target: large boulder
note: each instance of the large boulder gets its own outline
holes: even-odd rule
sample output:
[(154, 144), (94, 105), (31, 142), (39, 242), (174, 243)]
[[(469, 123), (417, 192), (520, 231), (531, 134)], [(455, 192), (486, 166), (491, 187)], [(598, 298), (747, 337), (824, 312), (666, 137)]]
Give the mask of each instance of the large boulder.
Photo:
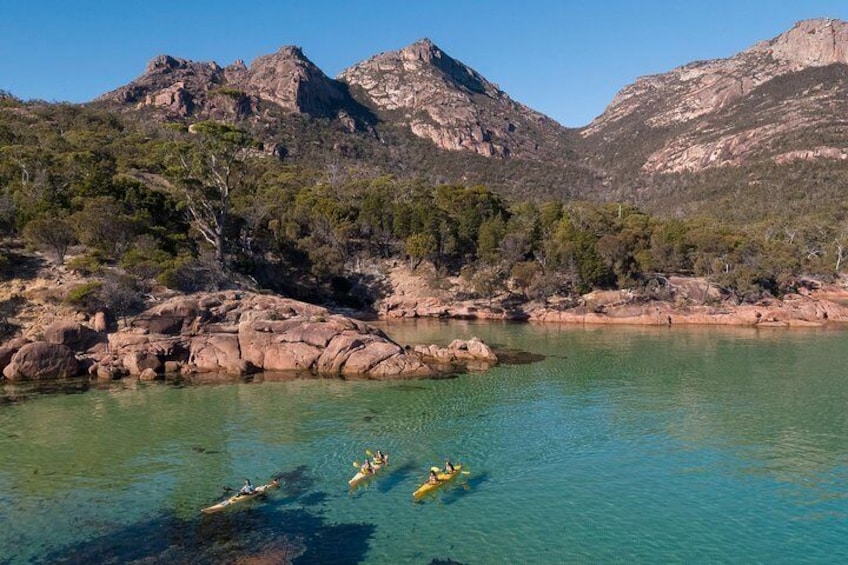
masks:
[(30, 342), (27, 338), (17, 337), (1, 345), (0, 346), (0, 371), (6, 367), (10, 362), (15, 353), (23, 346)]
[(28, 380), (43, 380), (72, 377), (79, 374), (80, 366), (72, 350), (64, 345), (40, 341), (26, 344), (15, 353), (10, 362), (3, 370), (3, 375), (11, 381)]
[(101, 311), (96, 313), (92, 318), (91, 323), (93, 329), (97, 332), (104, 333), (108, 331), (109, 325), (109, 320), (104, 312)]
[(304, 370), (314, 370), (318, 359), (322, 353), (322, 349), (306, 343), (298, 342), (293, 343), (289, 342), (278, 341), (269, 347), (264, 356), (263, 365), (258, 365), (267, 371)]
[(493, 365), (499, 360), (491, 348), (478, 338), (474, 337), (468, 340), (455, 340), (446, 347), (435, 345), (419, 345), (414, 347), (414, 351), (420, 355), (426, 360), (438, 364), (457, 364), (480, 363), (487, 365)]
[(342, 372), (348, 375), (355, 375), (368, 374), (376, 367), (391, 357), (395, 357), (404, 355), (404, 350), (397, 344), (393, 342), (388, 342), (376, 341), (365, 346), (351, 350), (345, 361)]
[(214, 334), (195, 337), (191, 343), (191, 355), (189, 362), (193, 364), (199, 372), (210, 372), (224, 370), (235, 372), (234, 370), (242, 365), (242, 360), (239, 348), (238, 336), (230, 334)]
[(191, 297), (178, 297), (148, 310), (134, 319), (131, 324), (137, 328), (143, 328), (153, 334), (176, 334), (184, 332), (196, 332), (202, 319), (202, 309), (197, 300)]
[[(161, 303), (133, 320), (132, 327), (109, 335), (109, 354), (97, 360), (102, 364), (110, 364), (112, 355), (132, 374), (139, 375), (147, 369), (160, 373), (170, 365), (184, 374), (226, 372), (234, 375), (258, 371), (310, 371), (319, 375), (370, 376), (380, 377), (429, 375), (434, 372), (417, 353), (405, 349), (390, 339), (380, 330), (359, 321), (331, 313), (325, 308), (274, 296), (232, 291), (175, 298)], [(454, 354), (457, 361), (465, 358), (462, 354)], [(478, 360), (480, 355), (474, 353), (470, 357)]]
[(123, 357), (123, 365), (130, 375), (138, 376), (148, 370), (158, 373), (162, 372), (163, 368), (163, 363), (160, 357), (150, 351), (140, 350), (142, 351), (132, 351)]
[(407, 354), (399, 354), (390, 356), (372, 367), (365, 374), (370, 378), (390, 379), (401, 377), (429, 377), (438, 373), (435, 369), (423, 361), (419, 357)]
[(80, 352), (85, 351), (96, 344), (99, 341), (105, 341), (105, 337), (87, 326), (74, 322), (59, 321), (44, 328), (44, 341), (54, 344), (59, 344), (64, 345), (74, 351)]
[(490, 347), (477, 337), (474, 337), (468, 340), (453, 340), (447, 349), (452, 352), (455, 360), (459, 361), (468, 360), (497, 362), (497, 356)]

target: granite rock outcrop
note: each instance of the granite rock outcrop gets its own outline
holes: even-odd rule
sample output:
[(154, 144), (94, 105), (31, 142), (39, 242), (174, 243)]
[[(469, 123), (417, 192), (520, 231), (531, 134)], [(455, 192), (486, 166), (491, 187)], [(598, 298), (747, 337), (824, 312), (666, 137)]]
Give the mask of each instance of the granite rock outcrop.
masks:
[(286, 112), (324, 118), (340, 117), (347, 126), (355, 130), (358, 125), (350, 116), (358, 114), (358, 105), (348, 96), (344, 85), (328, 77), (306, 57), (300, 47), (284, 46), (275, 53), (258, 57), (248, 67), (241, 59), (224, 68), (215, 62), (196, 62), (166, 55), (159, 55), (151, 61), (142, 75), (128, 84), (101, 96), (98, 100), (154, 110), (165, 119), (200, 119), (239, 120), (262, 117), (270, 103)]
[[(603, 113), (581, 132), (583, 137), (601, 151), (643, 155), (638, 164), (644, 173), (696, 172), (715, 167), (739, 165), (757, 160), (781, 159), (787, 152), (794, 158), (841, 158), (848, 141), (844, 135), (838, 135), (841, 122), (834, 122), (833, 117), (848, 112), (844, 94), (848, 81), (848, 23), (832, 19), (817, 19), (799, 22), (790, 30), (768, 41), (764, 41), (730, 58), (693, 62), (666, 73), (643, 77), (621, 90)], [(842, 138), (844, 145), (820, 147), (822, 138), (838, 143)]]
[(10, 381), (33, 380), (41, 380), (72, 377), (79, 374), (81, 366), (73, 351), (64, 345), (38, 341), (25, 344), (18, 349), (11, 358), (9, 364), (4, 367), (3, 376)]
[(534, 160), (548, 158), (559, 159), (568, 147), (567, 130), (553, 120), (513, 100), (497, 86), (471, 68), (449, 56), (426, 37), (398, 51), (382, 53), (345, 70), (337, 78), (351, 86), (351, 93), (386, 119), (407, 125), (415, 135), (432, 140), (440, 148), (455, 151), (470, 151), (488, 157), (511, 157)]
[(452, 346), (452, 355), (424, 354), (396, 343), (380, 330), (360, 321), (330, 312), (324, 308), (289, 299), (246, 292), (229, 291), (176, 297), (164, 301), (130, 320), (127, 326), (107, 335), (76, 324), (57, 323), (45, 332), (54, 343), (14, 340), (0, 347), (0, 355), (5, 360), (3, 373), (9, 380), (28, 380), (70, 377), (86, 372), (99, 381), (126, 375), (148, 381), (167, 373), (223, 373), (242, 375), (257, 372), (302, 372), (324, 376), (383, 378), (426, 377), (481, 361), (492, 364), (498, 359), (480, 340)]
[(167, 120), (207, 119), (261, 121), (266, 129), (274, 129), (276, 121), (272, 108), (315, 118), (330, 118), (341, 130), (374, 132), (375, 121), (408, 128), (417, 136), (430, 140), (438, 147), (453, 151), (466, 151), (489, 157), (563, 161), (570, 152), (573, 133), (546, 116), (514, 101), (497, 86), (466, 65), (452, 58), (426, 38), (398, 51), (383, 53), (345, 70), (335, 80), (328, 77), (306, 57), (300, 47), (284, 46), (275, 53), (257, 57), (249, 66), (240, 60), (226, 67), (213, 62), (196, 62), (166, 55), (159, 55), (151, 61), (142, 75), (128, 84), (100, 97), (98, 101), (138, 109), (147, 109)]

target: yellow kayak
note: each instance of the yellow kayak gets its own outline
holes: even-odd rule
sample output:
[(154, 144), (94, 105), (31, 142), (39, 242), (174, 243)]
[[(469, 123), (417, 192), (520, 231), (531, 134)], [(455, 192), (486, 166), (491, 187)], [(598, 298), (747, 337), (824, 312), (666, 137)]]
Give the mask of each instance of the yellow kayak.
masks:
[(201, 510), (202, 513), (207, 514), (218, 512), (234, 504), (257, 497), (272, 488), (276, 488), (279, 484), (279, 480), (275, 480), (270, 483), (256, 487), (253, 493), (249, 494), (237, 494), (230, 497), (219, 503)]
[(364, 473), (361, 471), (356, 474), (353, 478), (349, 480), (349, 484), (351, 488), (355, 487), (364, 482), (368, 479), (373, 478), (383, 467), (387, 466), (387, 463), (379, 465), (372, 464), (374, 471), (373, 473)]
[(441, 472), (437, 473), (437, 478), (440, 480), (436, 483), (431, 483), (427, 482), (422, 485), (413, 493), (413, 497), (417, 500), (434, 491), (453, 479), (459, 474), (463, 465), (459, 464), (454, 466), (454, 471), (450, 473)]

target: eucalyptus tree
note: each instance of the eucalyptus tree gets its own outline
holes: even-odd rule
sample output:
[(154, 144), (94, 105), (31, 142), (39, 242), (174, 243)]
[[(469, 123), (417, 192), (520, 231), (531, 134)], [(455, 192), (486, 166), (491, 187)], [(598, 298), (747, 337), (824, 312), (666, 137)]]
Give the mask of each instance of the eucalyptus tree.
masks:
[(188, 212), (192, 224), (213, 249), (216, 262), (222, 267), (226, 267), (226, 254), (228, 250), (226, 232), (231, 216), (232, 201), (235, 193), (245, 189), (249, 169), (248, 162), (258, 145), (248, 134), (234, 126), (214, 121), (194, 123), (188, 130), (189, 134), (170, 144), (168, 148), (169, 160), (169, 175), (180, 189), (184, 207)]

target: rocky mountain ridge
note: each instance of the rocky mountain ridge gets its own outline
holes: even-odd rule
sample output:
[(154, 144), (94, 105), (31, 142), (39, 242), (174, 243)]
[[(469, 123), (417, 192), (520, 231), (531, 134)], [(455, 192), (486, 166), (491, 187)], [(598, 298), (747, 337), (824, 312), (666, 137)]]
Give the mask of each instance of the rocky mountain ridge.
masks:
[(438, 147), (449, 150), (467, 150), (489, 157), (512, 157), (528, 159), (555, 158), (567, 150), (566, 129), (548, 117), (514, 101), (496, 85), (487, 80), (474, 70), (449, 56), (428, 39), (423, 39), (403, 49), (380, 54), (345, 70), (336, 78), (350, 85), (362, 103), (370, 105), (379, 113), (386, 114), (407, 126), (418, 136), (432, 140)]
[(143, 75), (127, 85), (101, 96), (97, 101), (114, 102), (139, 108), (151, 108), (166, 119), (243, 119), (261, 114), (264, 105), (273, 104), (288, 112), (307, 114), (313, 117), (340, 118), (352, 132), (357, 127), (352, 115), (361, 115), (361, 109), (347, 94), (345, 85), (331, 79), (309, 60), (298, 47), (284, 46), (275, 53), (258, 57), (248, 66), (240, 60), (224, 68), (214, 62), (194, 62), (166, 55), (159, 56), (150, 61)]
[[(381, 154), (386, 173), (401, 170), (413, 175), (438, 169), (446, 178), (436, 182), (481, 182), (512, 190), (511, 196), (527, 198), (529, 189), (539, 197), (615, 198), (649, 203), (656, 175), (702, 173), (713, 169), (767, 163), (781, 166), (801, 162), (836, 162), (848, 159), (848, 23), (832, 18), (801, 21), (790, 30), (730, 58), (693, 62), (666, 73), (643, 77), (620, 91), (603, 114), (582, 130), (570, 129), (519, 103), (473, 69), (446, 54), (427, 38), (396, 51), (384, 52), (348, 68), (333, 79), (324, 74), (296, 47), (283, 47), (276, 53), (259, 57), (248, 66), (240, 61), (226, 67), (163, 56), (154, 59), (140, 78), (99, 98), (123, 108), (149, 108), (164, 119), (215, 119), (254, 120), (262, 125), (254, 129), (273, 139), (286, 116), (327, 119), (334, 131), (368, 135), (315, 142), (308, 149), (365, 162)], [(421, 159), (421, 147), (405, 141), (401, 131), (432, 143), (433, 150)], [(304, 138), (296, 130), (283, 145)], [(408, 143), (406, 150), (394, 150), (397, 143)]]
[(754, 157), (780, 159), (844, 157), (844, 148), (797, 143), (798, 132), (815, 132), (818, 128), (832, 126), (835, 118), (843, 122), (848, 116), (844, 103), (845, 67), (848, 63), (848, 23), (830, 19), (800, 21), (790, 30), (771, 40), (758, 43), (751, 48), (730, 58), (693, 62), (663, 74), (642, 77), (619, 92), (604, 113), (583, 130), (581, 135), (598, 147), (618, 146), (620, 151), (629, 144), (649, 145), (640, 164), (642, 172), (659, 173), (703, 170), (711, 167), (742, 164)]
[(431, 141), (439, 148), (455, 151), (467, 151), (488, 157), (561, 160), (568, 151), (569, 130), (546, 116), (514, 101), (494, 84), (469, 67), (447, 55), (427, 38), (398, 51), (383, 53), (345, 70), (335, 80), (328, 77), (304, 55), (300, 47), (284, 46), (276, 53), (258, 57), (248, 66), (240, 60), (224, 68), (214, 62), (195, 62), (164, 55), (154, 58), (141, 76), (127, 85), (101, 96), (97, 101), (153, 110), (164, 119), (235, 119), (260, 118), (271, 104), (289, 113), (338, 120), (347, 131), (368, 130), (377, 113), (383, 122), (408, 128), (417, 136)]

